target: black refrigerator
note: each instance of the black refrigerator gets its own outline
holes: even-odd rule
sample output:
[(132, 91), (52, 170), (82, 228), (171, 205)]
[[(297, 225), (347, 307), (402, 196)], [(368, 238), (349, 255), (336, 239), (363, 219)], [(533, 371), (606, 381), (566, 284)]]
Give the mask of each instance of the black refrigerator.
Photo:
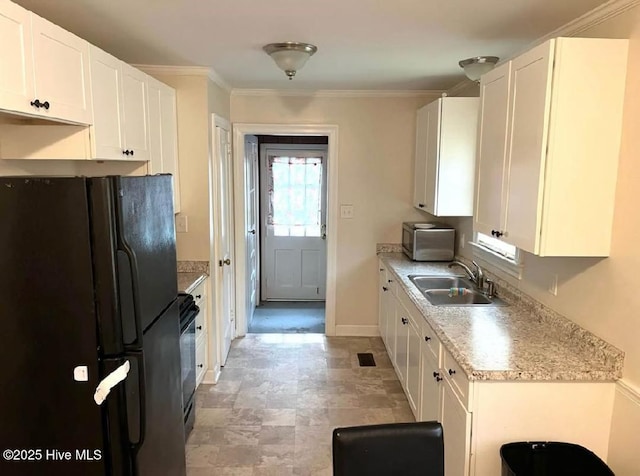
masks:
[[(106, 475), (179, 476), (186, 475), (180, 361), (175, 238), (171, 175), (134, 177), (0, 177), (0, 452), (0, 474), (15, 476), (102, 476)], [(128, 361), (130, 368), (124, 380), (114, 386), (101, 406), (93, 398), (99, 382)]]

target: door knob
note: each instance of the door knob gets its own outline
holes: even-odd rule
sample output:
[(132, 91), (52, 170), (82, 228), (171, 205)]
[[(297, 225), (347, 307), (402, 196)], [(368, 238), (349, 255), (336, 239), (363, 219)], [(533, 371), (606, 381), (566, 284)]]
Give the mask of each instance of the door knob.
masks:
[(254, 235), (256, 234), (256, 230), (254, 229), (250, 230), (249, 229), (249, 233)]
[(229, 265), (231, 264), (231, 260), (228, 258), (223, 261), (224, 265)]

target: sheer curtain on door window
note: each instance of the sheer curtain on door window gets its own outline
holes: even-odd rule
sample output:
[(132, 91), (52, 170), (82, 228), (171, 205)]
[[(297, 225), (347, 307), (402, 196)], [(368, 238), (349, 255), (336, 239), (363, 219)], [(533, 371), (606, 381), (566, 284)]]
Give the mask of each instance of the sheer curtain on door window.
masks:
[(268, 156), (268, 190), (269, 194), (267, 224), (273, 226), (274, 236), (309, 237), (321, 237), (322, 185), (322, 158), (304, 157)]

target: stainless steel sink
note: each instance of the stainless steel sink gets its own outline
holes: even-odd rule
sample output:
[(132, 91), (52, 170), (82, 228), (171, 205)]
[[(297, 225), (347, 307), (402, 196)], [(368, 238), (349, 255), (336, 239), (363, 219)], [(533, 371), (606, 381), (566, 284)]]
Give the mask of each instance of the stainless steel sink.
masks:
[(463, 276), (442, 276), (410, 275), (409, 277), (412, 282), (422, 291), (437, 289), (444, 289), (448, 290), (451, 288), (459, 288), (474, 289), (474, 284), (469, 279)]
[(410, 279), (432, 305), (437, 306), (507, 306), (505, 302), (496, 297), (489, 298), (477, 288), (473, 282), (464, 276), (439, 276), (417, 275), (409, 275)]

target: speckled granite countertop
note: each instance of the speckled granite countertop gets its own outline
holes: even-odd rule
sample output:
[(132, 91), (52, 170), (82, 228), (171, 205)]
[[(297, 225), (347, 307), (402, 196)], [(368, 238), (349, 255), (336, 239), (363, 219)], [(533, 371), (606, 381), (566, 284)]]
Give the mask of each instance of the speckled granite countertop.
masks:
[(499, 295), (511, 305), (504, 307), (437, 307), (430, 304), (408, 277), (413, 274), (438, 275), (456, 274), (443, 263), (410, 262), (402, 253), (382, 253), (378, 255), (391, 271), (396, 275), (398, 283), (421, 312), (444, 346), (472, 380), (595, 381), (613, 381), (621, 378), (624, 353), (565, 318), (524, 297), (504, 292)]
[(208, 261), (178, 261), (177, 266), (178, 291), (181, 292), (189, 293), (207, 277), (209, 273), (209, 265)]

